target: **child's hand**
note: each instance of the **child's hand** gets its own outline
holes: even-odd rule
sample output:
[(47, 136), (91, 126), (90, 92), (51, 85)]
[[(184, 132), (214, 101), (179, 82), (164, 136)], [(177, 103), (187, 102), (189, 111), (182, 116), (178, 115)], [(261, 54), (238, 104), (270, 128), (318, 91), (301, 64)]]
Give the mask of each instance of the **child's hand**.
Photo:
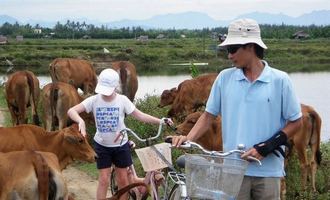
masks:
[(80, 120), (78, 124), (78, 126), (79, 130), (83, 137), (86, 137), (86, 129), (85, 122), (82, 120)]

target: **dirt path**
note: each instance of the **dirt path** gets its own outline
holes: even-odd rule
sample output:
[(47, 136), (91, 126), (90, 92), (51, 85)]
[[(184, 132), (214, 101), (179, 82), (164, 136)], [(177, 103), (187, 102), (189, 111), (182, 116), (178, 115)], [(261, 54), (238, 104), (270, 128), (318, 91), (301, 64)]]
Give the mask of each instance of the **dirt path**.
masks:
[(63, 175), (67, 181), (69, 193), (75, 194), (74, 195), (75, 200), (95, 200), (97, 184), (97, 180), (96, 180), (85, 173), (72, 166), (68, 166), (64, 171), (63, 169)]

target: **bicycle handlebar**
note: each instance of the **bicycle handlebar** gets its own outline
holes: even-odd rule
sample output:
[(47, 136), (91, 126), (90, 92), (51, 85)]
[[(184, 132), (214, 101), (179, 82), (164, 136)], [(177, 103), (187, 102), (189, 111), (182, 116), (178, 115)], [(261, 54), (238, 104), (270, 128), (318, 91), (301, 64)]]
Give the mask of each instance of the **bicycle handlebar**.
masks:
[[(225, 157), (235, 153), (236, 153), (242, 154), (246, 152), (242, 149), (246, 148), (244, 144), (239, 144), (237, 148), (238, 149), (231, 150), (227, 152), (211, 151), (204, 149), (200, 144), (190, 141), (186, 141), (180, 145), (180, 148), (189, 149), (193, 149), (193, 148), (201, 150), (204, 153), (209, 155), (213, 155), (223, 157)], [(258, 162), (259, 165), (262, 165), (260, 160), (254, 157), (250, 156), (248, 156), (248, 160), (252, 160)], [(172, 143), (172, 138), (166, 138), (165, 141), (167, 143)]]
[(168, 124), (168, 118), (161, 118), (161, 123), (159, 125), (158, 132), (157, 130), (157, 135), (147, 138), (142, 138), (137, 135), (134, 131), (128, 128), (126, 128), (120, 131), (119, 133), (123, 135), (124, 137), (124, 135), (129, 133), (133, 135), (136, 139), (142, 142), (145, 142), (157, 139), (160, 135), (162, 131), (163, 124), (165, 124), (169, 126), (169, 127), (173, 127), (169, 125), (171, 124)]

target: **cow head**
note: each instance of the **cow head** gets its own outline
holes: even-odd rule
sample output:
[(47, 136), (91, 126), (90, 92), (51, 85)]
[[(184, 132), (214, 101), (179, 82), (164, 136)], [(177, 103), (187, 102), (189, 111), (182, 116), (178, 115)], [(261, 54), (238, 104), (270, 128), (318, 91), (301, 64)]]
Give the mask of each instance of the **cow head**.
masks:
[(74, 159), (77, 159), (89, 162), (95, 162), (96, 154), (95, 152), (88, 142), (87, 138), (83, 137), (79, 131), (78, 128), (78, 124), (74, 124), (69, 127), (60, 130), (64, 135), (63, 148), (69, 156), (70, 156)]
[(177, 88), (173, 87), (175, 88), (173, 88), (169, 90), (164, 90), (162, 94), (161, 93), (160, 102), (158, 105), (158, 107), (162, 107), (161, 108), (165, 106), (170, 105), (173, 103), (178, 91)]

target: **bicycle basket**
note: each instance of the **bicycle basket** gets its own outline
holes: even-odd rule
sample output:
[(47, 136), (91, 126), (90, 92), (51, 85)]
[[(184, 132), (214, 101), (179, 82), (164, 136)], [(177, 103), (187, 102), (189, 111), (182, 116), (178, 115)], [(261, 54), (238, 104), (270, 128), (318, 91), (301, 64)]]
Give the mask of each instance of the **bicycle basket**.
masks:
[[(135, 151), (140, 161), (145, 172), (157, 170), (162, 169), (168, 167), (168, 166), (163, 160), (157, 153), (155, 150), (150, 147), (144, 147), (146, 148), (135, 149)], [(154, 146), (166, 159), (170, 164), (172, 164), (172, 160), (170, 144), (166, 143), (155, 144)]]
[(237, 158), (229, 157), (220, 157), (207, 155), (191, 154), (187, 154), (185, 160), (185, 166), (186, 180), (187, 192), (190, 197), (199, 199), (234, 200), (237, 196), (241, 186), (244, 175), (248, 165), (248, 161)]

